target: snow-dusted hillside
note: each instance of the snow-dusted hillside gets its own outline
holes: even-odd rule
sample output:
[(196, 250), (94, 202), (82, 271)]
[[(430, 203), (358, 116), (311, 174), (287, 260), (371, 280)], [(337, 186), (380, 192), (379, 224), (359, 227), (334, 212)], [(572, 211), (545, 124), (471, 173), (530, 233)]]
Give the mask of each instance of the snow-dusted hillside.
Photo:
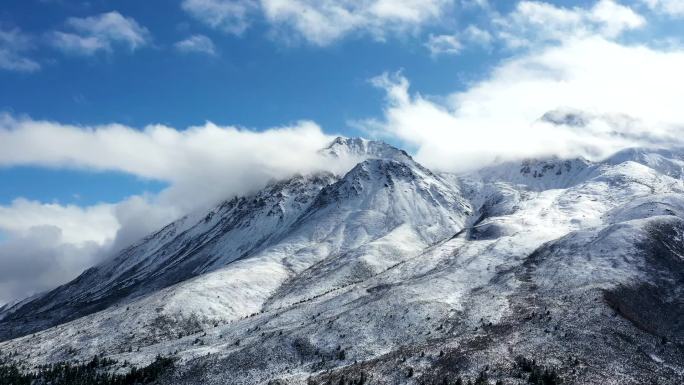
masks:
[(101, 265), (87, 271), (73, 281), (45, 295), (20, 306), (8, 309), (0, 329), (0, 335), (11, 336), (28, 333), (85, 315), (131, 299), (139, 297), (206, 272), (212, 271), (233, 261), (247, 257), (288, 231), (289, 226), (305, 211), (321, 189), (336, 180), (335, 175), (296, 176), (289, 180), (272, 184), (254, 195), (226, 201), (207, 213), (184, 217), (142, 240)]
[(320, 153), (353, 166), (342, 175), (325, 174), (301, 176), (273, 184), (252, 195), (227, 201), (208, 212), (182, 218), (66, 285), (4, 311), (0, 326), (3, 338), (0, 351), (19, 353), (13, 359), (32, 365), (63, 360), (86, 360), (99, 352), (123, 362), (148, 363), (158, 354), (178, 356), (178, 369), (164, 380), (171, 384), (282, 383), (321, 383), (355, 379), (362, 373), (370, 383), (431, 383), (463, 376), (473, 378), (485, 369), (492, 382), (526, 383), (514, 361), (520, 355), (557, 369), (568, 384), (680, 384), (684, 382), (684, 151), (635, 149), (619, 153), (603, 161), (548, 159), (503, 164), (466, 175), (439, 174), (426, 169), (402, 151), (380, 142), (338, 138)]

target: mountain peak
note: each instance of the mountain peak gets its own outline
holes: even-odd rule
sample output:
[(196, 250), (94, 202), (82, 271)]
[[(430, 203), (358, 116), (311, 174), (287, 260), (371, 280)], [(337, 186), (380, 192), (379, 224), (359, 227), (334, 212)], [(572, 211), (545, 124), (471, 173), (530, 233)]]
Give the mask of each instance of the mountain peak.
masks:
[[(566, 384), (594, 383), (608, 373), (636, 379), (631, 383), (650, 383), (651, 376), (675, 379), (663, 385), (681, 385), (679, 367), (684, 366), (681, 290), (684, 268), (682, 235), (684, 231), (684, 152), (642, 149), (625, 150), (604, 161), (553, 157), (509, 161), (465, 175), (435, 174), (389, 144), (357, 138), (338, 138), (321, 151), (322, 159), (355, 163), (344, 175), (325, 173), (298, 175), (271, 183), (261, 190), (226, 202), (209, 212), (163, 229), (64, 286), (9, 308), (0, 308), (0, 351), (18, 353), (0, 357), (29, 369), (56, 362), (87, 362), (95, 353), (137, 366), (164, 352), (172, 352), (178, 369), (165, 384), (288, 383), (336, 383), (351, 380), (349, 372), (362, 370), (377, 383), (415, 382), (442, 383), (445, 365), (458, 360), (458, 373), (477, 374), (487, 361), (497, 381), (519, 382), (519, 371), (510, 362), (557, 364)], [(624, 365), (601, 369), (607, 362), (596, 354), (596, 350), (628, 361)], [(472, 362), (460, 359), (471, 351), (479, 358)], [(417, 361), (421, 368), (411, 380), (404, 374), (412, 372)], [(657, 359), (631, 351), (657, 352)], [(118, 364), (101, 370), (119, 370)]]
[(355, 158), (359, 161), (375, 158), (382, 159), (389, 159), (401, 161), (412, 161), (412, 158), (404, 151), (381, 141), (370, 140), (358, 137), (353, 138), (341, 137), (337, 137), (325, 148), (321, 151), (323, 154), (337, 158)]
[(541, 118), (542, 121), (555, 125), (562, 125), (574, 127), (584, 127), (595, 117), (590, 114), (582, 110), (567, 108), (560, 108), (546, 112)]

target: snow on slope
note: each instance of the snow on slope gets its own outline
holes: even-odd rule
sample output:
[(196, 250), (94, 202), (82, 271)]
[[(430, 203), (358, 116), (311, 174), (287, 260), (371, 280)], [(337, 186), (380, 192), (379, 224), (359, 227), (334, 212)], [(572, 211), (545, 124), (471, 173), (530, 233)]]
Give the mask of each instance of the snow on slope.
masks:
[[(109, 271), (109, 266), (121, 266), (128, 279), (136, 276), (131, 270), (144, 272), (145, 287), (154, 287), (149, 281), (163, 277), (168, 264), (167, 245), (186, 244), (188, 239), (197, 244), (190, 259), (197, 273), (228, 265), (218, 271), (190, 279), (134, 302), (123, 302), (130, 311), (92, 317), (100, 323), (115, 324), (120, 317), (135, 321), (135, 325), (153, 329), (160, 316), (167, 323), (179, 325), (197, 321), (203, 324), (231, 321), (259, 310), (267, 298), (287, 279), (332, 256), (355, 255), (357, 268), (370, 275), (404, 258), (417, 254), (425, 247), (459, 231), (469, 213), (467, 204), (451, 186), (398, 151), (384, 149), (379, 155), (399, 155), (405, 162), (379, 158), (370, 159), (360, 163), (340, 180), (321, 189), (312, 200), (308, 194), (312, 188), (292, 193), (293, 189), (313, 184), (315, 189), (321, 186), (304, 177), (269, 187), (252, 198), (229, 201), (208, 213), (197, 225), (176, 235), (174, 223), (141, 243), (144, 253), (135, 255), (131, 250), (95, 270)], [(322, 287), (311, 286), (271, 302), (270, 307), (282, 307), (360, 276), (354, 270), (336, 280), (321, 280)], [(85, 328), (97, 346), (106, 346), (101, 339), (106, 338), (120, 350), (136, 341), (102, 331), (108, 328)], [(247, 245), (252, 251), (256, 246), (247, 242), (265, 234), (277, 240), (234, 263), (234, 253)], [(284, 206), (297, 208), (288, 211), (298, 213), (283, 220)], [(248, 210), (237, 210), (241, 201), (250, 205)], [(229, 233), (220, 227), (225, 222), (232, 224)], [(382, 246), (399, 241), (399, 245), (388, 249)], [(254, 215), (252, 207), (265, 208)], [(83, 320), (77, 320), (67, 327), (81, 324)], [(101, 283), (106, 291), (111, 281)], [(217, 256), (211, 259), (204, 257), (209, 254)], [(285, 194), (281, 185), (288, 186)], [(203, 246), (211, 241), (211, 248)]]
[(595, 170), (595, 166), (588, 160), (581, 158), (567, 160), (563, 160), (558, 158), (552, 158), (543, 160), (533, 159), (524, 160), (522, 163), (510, 162), (485, 168), (476, 173), (479, 179), (489, 182), (504, 182), (516, 185), (524, 186), (528, 189), (536, 191), (550, 189), (567, 188), (588, 178)]
[(286, 181), (271, 184), (256, 194), (226, 201), (205, 214), (182, 218), (139, 242), (102, 264), (85, 272), (75, 280), (16, 308), (10, 309), (4, 321), (0, 326), (0, 337), (24, 334), (76, 318), (155, 291), (200, 274), (217, 269), (235, 260), (245, 258), (261, 249), (287, 231), (296, 219), (308, 206), (322, 188), (338, 178), (331, 174), (317, 174), (309, 176), (296, 176)]
[(362, 138), (349, 138), (339, 137), (332, 141), (330, 145), (320, 151), (321, 153), (335, 159), (349, 160), (355, 164), (370, 158), (413, 162), (411, 157), (405, 151), (398, 149), (383, 142), (377, 141), (372, 141)]
[(684, 175), (684, 149), (654, 149), (633, 148), (620, 151), (607, 159), (604, 163), (615, 165), (630, 161), (642, 164), (659, 172), (677, 179), (681, 179)]
[[(510, 361), (511, 347), (518, 353), (534, 354), (543, 351), (552, 357), (581, 353), (591, 365), (590, 349), (599, 349), (596, 343), (568, 352), (566, 336), (573, 335), (586, 344), (586, 338), (608, 337), (600, 315), (611, 311), (601, 303), (586, 308), (587, 303), (593, 304), (600, 292), (638, 279), (649, 280), (643, 273), (646, 262), (637, 244), (646, 237), (649, 221), (611, 225), (603, 221), (638, 196), (647, 199), (654, 192), (682, 192), (682, 183), (642, 165), (629, 162), (614, 168), (601, 166), (597, 174), (566, 189), (531, 191), (528, 186), (518, 186), (522, 191), (513, 211), (492, 207), (490, 213), (503, 213), (486, 216), (483, 220), (505, 226), (508, 230), (483, 239), (471, 239), (472, 227), (452, 239), (434, 245), (418, 256), (399, 263), (362, 282), (344, 287), (277, 315), (263, 314), (248, 321), (266, 334), (237, 351), (222, 351), (216, 353), (217, 366), (230, 371), (230, 378), (218, 371), (203, 374), (200, 379), (212, 383), (227, 381), (250, 383), (281, 376), (292, 382), (303, 381), (309, 373), (334, 369), (336, 365), (349, 365), (353, 362), (388, 358), (396, 370), (397, 359), (393, 352), (413, 346), (432, 352), (466, 349), (472, 355), (474, 339), (497, 333), (492, 325), (502, 325), (507, 332), (499, 332), (502, 345), (494, 345), (488, 353), (488, 360), (500, 360), (503, 353)], [(654, 349), (655, 345), (626, 321), (616, 320), (612, 328), (633, 335), (640, 349)], [(558, 318), (555, 324), (544, 319), (531, 325), (522, 322), (536, 312), (543, 314), (548, 309), (556, 309)], [(670, 347), (659, 353), (669, 365), (682, 365), (681, 349)], [(344, 362), (319, 364), (320, 357), (333, 356), (337, 346), (343, 346), (347, 357)], [(567, 252), (546, 260), (535, 256), (547, 247)], [(401, 370), (382, 378), (388, 383), (406, 381)], [(275, 362), (259, 359), (266, 352), (277, 352)], [(624, 360), (635, 366), (645, 365), (633, 354)], [(611, 346), (600, 359), (623, 353)], [(247, 357), (254, 359), (254, 364), (230, 364)], [(516, 333), (508, 334), (519, 328), (530, 338), (521, 340)], [(483, 360), (470, 367), (470, 371), (492, 361)], [(426, 359), (411, 363), (415, 368), (431, 360)], [(282, 372), (291, 367), (299, 368), (283, 377)], [(630, 373), (620, 380), (639, 378)], [(319, 356), (307, 350), (306, 346), (319, 351)], [(586, 378), (603, 374), (589, 371)], [(663, 365), (648, 370), (669, 370)], [(615, 362), (601, 362), (608, 369)], [(286, 338), (276, 334), (286, 329)], [(576, 301), (565, 299), (568, 295), (577, 297)], [(489, 187), (494, 194), (500, 185)], [(619, 366), (617, 372), (631, 371)], [(576, 247), (568, 242), (577, 238)], [(234, 375), (243, 372), (245, 377)]]
[[(518, 353), (562, 369), (569, 383), (639, 384), (657, 377), (662, 384), (680, 384), (684, 378), (684, 348), (677, 344), (662, 344), (662, 338), (679, 341), (684, 332), (681, 282), (684, 278), (684, 184), (677, 168), (681, 153), (639, 149), (618, 154), (603, 162), (550, 159), (504, 164), (468, 175), (436, 175), (413, 161), (408, 155), (385, 144), (353, 139), (338, 139), (325, 150), (332, 156), (355, 158), (360, 162), (342, 178), (331, 178), (286, 218), (288, 226), (273, 225), (267, 242), (247, 257), (205, 259), (196, 276), (67, 323), (0, 344), (0, 350), (20, 350), (30, 364), (67, 359), (86, 359), (103, 350), (116, 359), (145, 363), (158, 353), (177, 353), (183, 368), (172, 381), (176, 384), (266, 383), (276, 377), (292, 383), (306, 383), (309, 378), (369, 371), (376, 383), (431, 382), (442, 378), (432, 376), (456, 367), (472, 377), (486, 364), (492, 366), (491, 375), (511, 381), (511, 361)], [(261, 220), (245, 224), (241, 237), (257, 231), (265, 222)], [(212, 217), (234, 218), (235, 211), (215, 210)], [(236, 239), (226, 238), (223, 246), (234, 250)], [(409, 366), (416, 372), (410, 380), (404, 375)]]

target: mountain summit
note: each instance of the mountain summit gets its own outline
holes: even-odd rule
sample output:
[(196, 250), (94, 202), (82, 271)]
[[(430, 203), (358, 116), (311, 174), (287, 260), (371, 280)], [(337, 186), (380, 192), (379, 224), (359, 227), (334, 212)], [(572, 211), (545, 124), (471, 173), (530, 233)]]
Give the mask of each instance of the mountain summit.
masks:
[(410, 156), (404, 151), (396, 148), (383, 142), (377, 141), (373, 141), (362, 138), (353, 138), (337, 137), (325, 148), (321, 150), (322, 153), (335, 158), (350, 158), (365, 159), (369, 158), (388, 159), (400, 161), (412, 160)]
[[(641, 149), (623, 151), (601, 162), (550, 158), (508, 163), (462, 175), (433, 172), (413, 160), (406, 152), (384, 143), (357, 138), (337, 138), (320, 153), (334, 161), (354, 163), (344, 173), (300, 175), (270, 184), (250, 195), (228, 199), (202, 215), (186, 216), (150, 235), (59, 288), (0, 311), (0, 352), (14, 352), (5, 359), (30, 367), (63, 361), (84, 361), (96, 356), (146, 366), (158, 355), (175, 357), (177, 368), (159, 381), (170, 384), (452, 383), (459, 379), (521, 384), (543, 375), (545, 383), (584, 384), (681, 384), (684, 379), (684, 187), (682, 172), (684, 152)], [(110, 370), (124, 370), (121, 363)]]

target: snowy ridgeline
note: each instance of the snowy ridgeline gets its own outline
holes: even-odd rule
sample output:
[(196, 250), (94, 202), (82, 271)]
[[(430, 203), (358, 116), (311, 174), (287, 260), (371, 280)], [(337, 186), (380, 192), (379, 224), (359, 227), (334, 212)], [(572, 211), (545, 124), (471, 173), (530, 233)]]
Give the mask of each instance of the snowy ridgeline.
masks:
[(274, 380), (295, 383), (337, 381), (362, 374), (373, 383), (416, 383), (478, 377), (485, 370), (492, 382), (525, 383), (530, 375), (519, 367), (554, 367), (566, 383), (639, 384), (681, 384), (684, 378), (684, 151), (634, 149), (621, 152), (604, 161), (549, 159), (502, 164), (465, 175), (434, 174), (402, 151), (380, 142), (339, 138), (320, 153), (355, 166), (343, 175), (321, 174), (298, 176), (270, 185), (255, 194), (226, 201), (210, 211), (178, 220), (54, 291), (2, 310), (0, 325), (0, 356), (30, 366), (59, 361), (87, 361), (97, 354), (144, 367), (159, 354), (178, 358), (167, 383), (267, 383)]

